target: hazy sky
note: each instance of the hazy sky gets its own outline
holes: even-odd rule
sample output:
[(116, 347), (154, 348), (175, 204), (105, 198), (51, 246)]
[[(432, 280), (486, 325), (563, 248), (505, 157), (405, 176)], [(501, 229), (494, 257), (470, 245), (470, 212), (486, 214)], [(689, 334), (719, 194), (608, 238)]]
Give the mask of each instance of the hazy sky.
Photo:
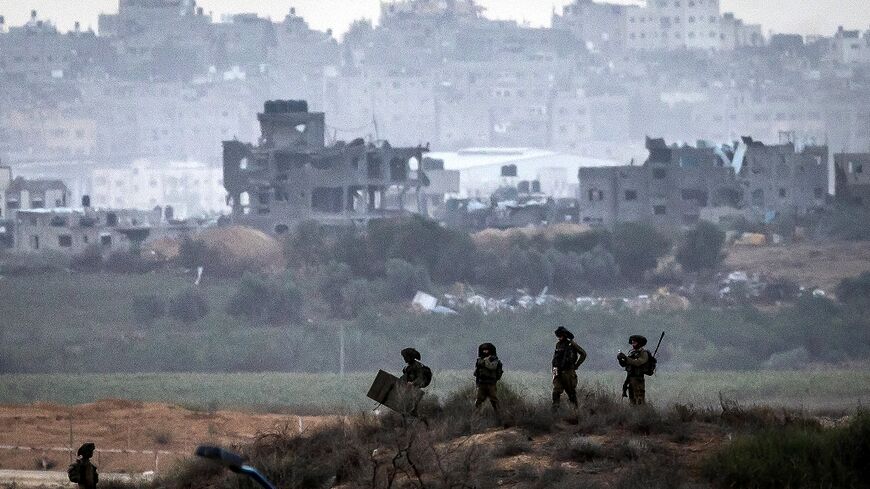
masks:
[[(831, 35), (839, 25), (855, 29), (870, 29), (870, 0), (721, 0), (723, 11), (732, 11), (749, 22), (762, 24), (764, 32), (790, 32)], [(378, 18), (379, 0), (199, 0), (198, 4), (218, 20), (222, 14), (238, 12), (256, 12), (263, 16), (269, 16), (276, 20), (283, 18), (292, 6), (317, 29), (332, 28), (338, 34), (343, 33), (351, 21), (360, 18)], [(26, 20), (31, 9), (38, 10), (40, 17), (51, 19), (63, 30), (71, 29), (74, 21), (79, 20), (85, 28), (92, 26), (97, 29), (97, 14), (117, 12), (118, 0), (0, 0), (0, 15), (5, 15), (8, 23), (16, 25)], [(549, 25), (552, 8), (560, 9), (572, 0), (480, 0), (490, 18), (523, 20), (533, 25)], [(610, 0), (620, 3), (639, 3), (629, 0)]]

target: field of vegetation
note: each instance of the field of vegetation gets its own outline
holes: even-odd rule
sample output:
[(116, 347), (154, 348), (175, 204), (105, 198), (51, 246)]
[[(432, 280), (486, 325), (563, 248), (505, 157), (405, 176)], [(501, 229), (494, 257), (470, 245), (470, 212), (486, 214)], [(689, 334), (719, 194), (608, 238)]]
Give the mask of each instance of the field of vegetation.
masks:
[[(377, 406), (365, 396), (375, 372), (349, 374), (343, 377), (335, 374), (245, 373), (214, 374), (172, 373), (146, 374), (8, 374), (0, 377), (0, 404), (25, 404), (39, 401), (66, 404), (80, 404), (108, 398), (171, 403), (204, 410), (233, 409), (303, 413), (363, 412)], [(722, 398), (748, 404), (760, 404), (810, 410), (853, 409), (870, 403), (870, 371), (860, 370), (717, 372), (660, 372), (647, 380), (648, 397), (652, 403), (662, 406), (678, 403), (700, 406), (717, 406)], [(549, 373), (507, 372), (503, 380), (529, 400), (547, 400), (551, 389)], [(428, 391), (431, 396), (442, 399), (472, 383), (469, 371), (436, 371), (436, 378)], [(585, 388), (618, 395), (624, 376), (618, 372), (587, 372), (580, 369), (580, 382)], [(384, 368), (397, 373), (401, 366), (393, 362)]]
[[(411, 345), (424, 353), (424, 361), (436, 368), (447, 369), (470, 363), (478, 344), (489, 340), (497, 345), (501, 356), (511, 370), (538, 371), (548, 368), (555, 328), (562, 325), (574, 331), (580, 344), (589, 352), (586, 369), (598, 371), (615, 370), (615, 352), (626, 347), (629, 334), (642, 333), (654, 340), (663, 329), (668, 332), (659, 355), (663, 371), (793, 370), (815, 365), (841, 365), (865, 361), (862, 345), (870, 344), (870, 317), (865, 306), (867, 279), (852, 281), (856, 302), (841, 304), (813, 296), (768, 312), (746, 305), (725, 308), (700, 306), (684, 311), (652, 311), (636, 314), (630, 310), (579, 310), (561, 305), (487, 314), (471, 306), (452, 316), (418, 314), (407, 310), (407, 304), (382, 304), (351, 319), (317, 316), (298, 316), (278, 325), (259, 315), (235, 314), (235, 306), (249, 295), (272, 297), (269, 292), (256, 292), (259, 285), (233, 279), (208, 278), (194, 290), (191, 277), (181, 272), (161, 271), (142, 275), (109, 273), (55, 273), (0, 279), (0, 329), (0, 373), (234, 372), (338, 372), (340, 329), (345, 331), (346, 371), (369, 372), (395, 363), (400, 349)], [(177, 314), (146, 315), (149, 305), (148, 296)]]

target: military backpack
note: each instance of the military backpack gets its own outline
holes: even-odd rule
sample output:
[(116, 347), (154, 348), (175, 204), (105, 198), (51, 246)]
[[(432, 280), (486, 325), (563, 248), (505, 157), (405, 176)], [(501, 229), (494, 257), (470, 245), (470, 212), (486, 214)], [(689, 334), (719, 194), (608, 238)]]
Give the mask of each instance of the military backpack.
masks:
[(433, 376), (432, 369), (427, 366), (421, 364), (421, 370), (423, 382), (422, 385), (423, 388), (427, 387), (431, 383)]
[(77, 483), (81, 481), (81, 461), (77, 461), (71, 464), (70, 464), (67, 471), (70, 482)]
[(650, 376), (654, 375), (657, 363), (657, 360), (652, 352), (648, 352), (648, 361), (640, 367), (644, 375)]

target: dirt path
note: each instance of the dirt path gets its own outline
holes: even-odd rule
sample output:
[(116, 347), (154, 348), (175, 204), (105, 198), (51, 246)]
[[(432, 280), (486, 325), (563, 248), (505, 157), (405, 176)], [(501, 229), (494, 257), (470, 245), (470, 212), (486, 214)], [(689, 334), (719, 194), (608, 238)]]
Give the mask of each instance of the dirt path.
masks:
[(40, 403), (28, 405), (0, 405), (0, 469), (37, 470), (65, 470), (71, 459), (68, 449), (72, 431), (72, 445), (75, 450), (86, 441), (95, 442), (98, 451), (93, 459), (100, 471), (138, 473), (155, 470), (159, 472), (168, 469), (174, 461), (189, 456), (198, 444), (211, 443), (227, 446), (250, 441), (260, 433), (281, 430), (292, 432), (309, 429), (329, 419), (324, 417), (301, 417), (293, 415), (248, 413), (235, 411), (202, 412), (171, 405), (120, 400), (103, 400), (95, 403), (71, 406)]
[[(0, 470), (0, 487), (38, 487), (75, 488), (77, 485), (69, 481), (67, 473), (63, 471), (10, 470)], [(131, 482), (137, 480), (147, 480), (151, 478), (151, 475), (141, 476), (132, 476), (128, 474), (110, 473), (100, 473), (100, 482), (110, 481)]]

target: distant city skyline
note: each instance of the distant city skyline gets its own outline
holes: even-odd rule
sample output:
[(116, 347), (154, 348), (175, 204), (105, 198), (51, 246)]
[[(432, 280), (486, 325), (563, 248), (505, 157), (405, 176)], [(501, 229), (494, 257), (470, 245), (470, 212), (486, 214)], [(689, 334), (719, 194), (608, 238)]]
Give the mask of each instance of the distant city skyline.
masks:
[[(794, 0), (721, 0), (722, 12), (731, 11), (747, 22), (761, 24), (764, 33), (796, 33), (804, 35), (832, 35), (840, 24), (849, 29), (870, 29), (870, 8), (867, 0), (819, 0), (801, 2), (800, 8), (796, 8)], [(250, 11), (280, 22), (292, 6), (317, 30), (332, 29), (336, 36), (341, 36), (355, 19), (366, 18), (377, 21), (380, 7), (380, 0), (245, 0), (199, 0), (197, 4), (213, 14), (215, 21), (220, 21), (223, 15)], [(80, 21), (83, 29), (92, 28), (97, 31), (97, 18), (100, 13), (113, 13), (117, 11), (118, 0), (0, 0), (0, 14), (5, 16), (7, 25), (19, 25), (27, 21), (32, 9), (37, 10), (40, 18), (51, 20), (63, 31), (72, 29), (74, 22)], [(548, 3), (537, 0), (479, 0), (489, 18), (514, 20), (534, 26), (549, 26), (553, 8), (558, 12), (573, 0), (558, 0)], [(628, 0), (613, 0), (612, 3), (637, 4), (643, 2)]]

